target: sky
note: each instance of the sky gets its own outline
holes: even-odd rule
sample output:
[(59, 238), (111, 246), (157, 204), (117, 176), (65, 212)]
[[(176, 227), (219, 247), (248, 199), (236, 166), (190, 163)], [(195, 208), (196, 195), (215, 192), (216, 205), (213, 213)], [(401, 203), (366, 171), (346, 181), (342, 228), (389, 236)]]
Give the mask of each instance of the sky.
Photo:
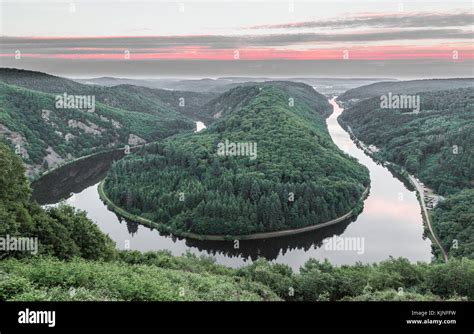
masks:
[(87, 1), (2, 1), (0, 3), (0, 66), (13, 67), (43, 71), (54, 74), (79, 77), (103, 76), (142, 77), (184, 77), (261, 76), (278, 77), (305, 76), (422, 78), (427, 77), (473, 77), (474, 51), (473, 37), (474, 19), (473, 2), (456, 0), (440, 1), (413, 0), (404, 2), (387, 0), (359, 1), (207, 1), (113, 1), (109, 0)]

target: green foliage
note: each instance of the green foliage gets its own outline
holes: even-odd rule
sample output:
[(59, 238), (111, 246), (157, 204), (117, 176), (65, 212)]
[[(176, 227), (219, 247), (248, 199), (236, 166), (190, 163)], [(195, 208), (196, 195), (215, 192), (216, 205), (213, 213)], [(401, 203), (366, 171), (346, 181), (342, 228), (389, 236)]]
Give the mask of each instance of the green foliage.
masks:
[[(38, 238), (38, 251), (42, 254), (53, 255), (63, 259), (79, 256), (88, 259), (112, 259), (115, 255), (115, 244), (108, 236), (104, 235), (94, 223), (88, 219), (84, 213), (66, 205), (60, 205), (55, 208), (43, 209), (37, 204), (30, 201), (30, 188), (24, 173), (24, 168), (20, 159), (4, 144), (0, 144), (0, 166), (2, 173), (0, 177), (0, 236), (5, 237), (6, 235), (23, 237)], [(20, 257), (29, 256), (27, 252), (9, 252), (1, 255)]]
[[(350, 126), (356, 137), (367, 144), (373, 144), (382, 150), (376, 154), (379, 159), (391, 161), (406, 168), (410, 173), (414, 174), (437, 193), (448, 196), (446, 200), (440, 202), (432, 212), (432, 224), (444, 248), (448, 250), (449, 256), (474, 258), (474, 234), (472, 224), (474, 220), (473, 206), (474, 200), (473, 184), (474, 176), (474, 89), (461, 89), (424, 93), (420, 94), (421, 110), (419, 114), (408, 114), (405, 110), (381, 109), (379, 98), (368, 99), (358, 103), (343, 113), (339, 119), (344, 127)], [(441, 258), (440, 250), (433, 243), (433, 253)]]
[(274, 300), (279, 299), (267, 286), (238, 277), (205, 273), (198, 274), (181, 270), (165, 269), (154, 265), (132, 264), (125, 264), (121, 262), (101, 262), (87, 261), (77, 258), (67, 262), (51, 258), (35, 258), (21, 261), (11, 260), (0, 261), (0, 271), (8, 275), (9, 279), (4, 282), (0, 283), (0, 299), (7, 300), (84, 300), (163, 301), (177, 301), (181, 300), (196, 301), (234, 300), (249, 301)]
[[(22, 136), (23, 140), (22, 146), (28, 154), (24, 159), (29, 165), (37, 165), (41, 170), (49, 167), (45, 159), (48, 147), (52, 148), (61, 158), (78, 157), (113, 147), (122, 147), (128, 143), (129, 134), (134, 134), (148, 141), (160, 139), (184, 130), (191, 130), (194, 126), (193, 122), (170, 107), (169, 103), (161, 102), (160, 108), (146, 98), (134, 93), (134, 89), (127, 89), (123, 87), (115, 88), (113, 92), (103, 93), (104, 88), (73, 83), (68, 80), (44, 75), (47, 77), (31, 81), (18, 79), (6, 80), (4, 76), (0, 77), (0, 81), (12, 82), (28, 87), (28, 89), (0, 82), (0, 123), (13, 133)], [(55, 94), (64, 94), (90, 95), (96, 98), (95, 112), (89, 112), (77, 109), (55, 109)], [(92, 128), (99, 129), (100, 133), (91, 133), (77, 127), (70, 126), (69, 121), (75, 121), (80, 122)], [(43, 111), (49, 112), (48, 119), (43, 117)], [(159, 99), (159, 93), (156, 93), (155, 101)], [(67, 133), (71, 137), (66, 140)], [(141, 108), (148, 105), (148, 109)]]
[(412, 264), (406, 259), (389, 259), (377, 265), (359, 264), (336, 267), (325, 261), (309, 260), (296, 275), (287, 265), (276, 264), (260, 259), (248, 266), (237, 269), (228, 268), (214, 264), (212, 260), (189, 255), (174, 257), (166, 252), (149, 252), (145, 253), (121, 251), (117, 260), (102, 262), (93, 261), (76, 258), (66, 261), (50, 258), (38, 257), (19, 260), (11, 259), (0, 261), (0, 300), (162, 300), (256, 300), (334, 301), (338, 300), (359, 301), (411, 301), (472, 300), (474, 296), (474, 261), (466, 259), (437, 264)]
[(474, 80), (471, 78), (458, 78), (454, 79), (429, 79), (405, 81), (379, 82), (354, 88), (347, 91), (338, 98), (340, 101), (347, 101), (353, 99), (364, 99), (381, 96), (390, 92), (393, 94), (412, 94), (416, 93), (446, 90), (472, 87), (474, 84)]
[(426, 271), (424, 277), (424, 285), (427, 290), (442, 297), (448, 297), (454, 295), (465, 296), (472, 300), (474, 297), (474, 273), (473, 260), (464, 258), (462, 259), (451, 260), (446, 264), (432, 264), (426, 267)]
[[(474, 189), (466, 189), (454, 195), (449, 196), (436, 207), (432, 212), (432, 224), (443, 246), (448, 252), (451, 257), (466, 257), (474, 259), (474, 194)], [(439, 249), (436, 248), (437, 255), (441, 256)]]
[[(13, 85), (36, 91), (53, 94), (62, 94), (66, 91), (68, 95), (91, 95), (95, 96), (96, 102), (115, 108), (132, 112), (146, 113), (157, 116), (164, 122), (172, 121), (180, 122), (183, 127), (191, 128), (193, 124), (184, 115), (195, 118), (209, 120), (209, 115), (201, 115), (201, 106), (216, 95), (213, 93), (202, 93), (173, 90), (155, 89), (131, 85), (119, 85), (111, 87), (107, 87), (98, 85), (87, 85), (67, 79), (39, 72), (9, 68), (0, 68), (0, 81), (10, 85)], [(180, 105), (181, 100), (185, 103)]]
[[(324, 118), (327, 114), (327, 100), (308, 86), (298, 83), (294, 96), (288, 95), (289, 87), (285, 91), (277, 85), (247, 86), (237, 88), (226, 93), (216, 101), (214, 111), (222, 116), (202, 133), (177, 135), (159, 144), (151, 145), (117, 162), (110, 170), (104, 186), (107, 195), (113, 202), (131, 213), (165, 224), (173, 233), (186, 232), (206, 234), (237, 235), (302, 227), (327, 221), (347, 213), (356, 205), (369, 181), (367, 170), (340, 150), (333, 144), (326, 128)], [(257, 143), (257, 157), (254, 161), (247, 156), (218, 156), (217, 145), (226, 141), (238, 143)], [(294, 202), (288, 200), (289, 193), (294, 193)], [(311, 108), (318, 105), (326, 106), (316, 110)], [(294, 98), (294, 107), (289, 104), (290, 98)], [(184, 201), (179, 200), (181, 192), (184, 196)]]
[(9, 299), (15, 296), (23, 293), (33, 288), (30, 283), (26, 278), (20, 276), (12, 275), (8, 275), (0, 271), (0, 301), (4, 301)]
[[(342, 300), (347, 301), (442, 301), (443, 299), (437, 296), (430, 294), (422, 294), (410, 292), (402, 293), (398, 291), (393, 289), (388, 290), (371, 292), (365, 292), (364, 294), (353, 297), (347, 297)], [(460, 301), (465, 299), (454, 296), (446, 300), (454, 301), (455, 300)]]
[(138, 251), (118, 251), (118, 260), (128, 264), (140, 264), (160, 267), (161, 268), (177, 270), (181, 270), (194, 273), (206, 273), (220, 275), (233, 275), (234, 270), (225, 266), (216, 264), (214, 258), (205, 256), (198, 256), (189, 252), (181, 256), (174, 256), (168, 251), (151, 251), (142, 253)]
[(46, 212), (51, 218), (59, 222), (66, 227), (68, 233), (73, 244), (77, 245), (79, 252), (78, 256), (87, 259), (97, 260), (100, 259), (112, 259), (115, 255), (115, 243), (107, 236), (101, 232), (97, 225), (87, 218), (85, 211), (79, 211), (70, 206), (65, 205), (61, 205), (56, 208), (49, 208)]
[(404, 258), (395, 259), (391, 258), (378, 264), (368, 265), (359, 264), (348, 266), (334, 267), (328, 261), (320, 262), (316, 260), (310, 260), (300, 269), (300, 274), (296, 276), (297, 288), (295, 294), (297, 300), (434, 300), (468, 298), (472, 299), (474, 295), (474, 261), (466, 259), (460, 260), (451, 260), (446, 264), (413, 264)]
[(263, 284), (271, 288), (277, 295), (286, 300), (294, 300), (294, 291), (296, 288), (295, 276), (289, 266), (281, 264), (272, 264), (264, 259), (260, 258), (250, 265), (238, 269), (237, 272), (238, 275)]
[(343, 113), (339, 119), (343, 126), (349, 125), (357, 138), (367, 144), (372, 144), (381, 149), (380, 158), (393, 162), (406, 168), (410, 173), (415, 174), (438, 193), (443, 195), (452, 194), (464, 188), (472, 187), (471, 182), (474, 178), (474, 152), (472, 144), (474, 140), (474, 89), (459, 89), (457, 90), (434, 92), (420, 94), (421, 110), (419, 114), (407, 113), (401, 109), (380, 109), (380, 99), (376, 98), (360, 102)]
[[(4, 235), (8, 232), (12, 235), (16, 235), (26, 226), (30, 226), (32, 222), (31, 216), (27, 210), (28, 202), (31, 190), (24, 174), (24, 168), (20, 159), (12, 153), (6, 145), (0, 143), (0, 230), (0, 235)], [(23, 226), (19, 223), (22, 222)]]

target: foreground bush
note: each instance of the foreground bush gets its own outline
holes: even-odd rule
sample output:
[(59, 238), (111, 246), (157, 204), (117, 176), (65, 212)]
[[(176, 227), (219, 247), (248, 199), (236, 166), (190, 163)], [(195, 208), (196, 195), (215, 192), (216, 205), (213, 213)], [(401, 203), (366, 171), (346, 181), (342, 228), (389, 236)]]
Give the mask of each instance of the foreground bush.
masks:
[(122, 262), (102, 262), (88, 261), (76, 258), (70, 261), (63, 261), (51, 258), (33, 258), (20, 260), (12, 259), (0, 261), (0, 272), (5, 279), (0, 284), (0, 299), (7, 300), (111, 300), (136, 301), (152, 300), (165, 301), (177, 301), (181, 300), (196, 301), (205, 300), (209, 301), (226, 300), (258, 301), (279, 299), (269, 288), (259, 283), (253, 282), (240, 277), (236, 277), (203, 273), (197, 274), (179, 270), (165, 269), (150, 265), (129, 265)]

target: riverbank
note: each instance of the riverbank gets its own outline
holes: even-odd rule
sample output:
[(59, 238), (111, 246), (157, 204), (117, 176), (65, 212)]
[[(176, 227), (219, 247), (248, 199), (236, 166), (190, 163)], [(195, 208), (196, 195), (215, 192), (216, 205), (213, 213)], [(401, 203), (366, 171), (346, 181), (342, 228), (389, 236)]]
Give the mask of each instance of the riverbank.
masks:
[(170, 233), (180, 237), (184, 237), (193, 239), (211, 241), (242, 240), (254, 240), (275, 238), (299, 234), (312, 231), (339, 223), (353, 217), (353, 216), (358, 214), (357, 209), (360, 206), (367, 196), (369, 192), (369, 187), (366, 188), (359, 200), (358, 204), (349, 212), (339, 217), (320, 224), (294, 229), (266, 232), (244, 235), (206, 235), (187, 232), (181, 232), (171, 231), (169, 227), (164, 224), (156, 222), (128, 212), (124, 209), (112, 202), (103, 189), (104, 180), (99, 183), (98, 189), (99, 195), (101, 199), (107, 206), (112, 211), (124, 218), (150, 227), (155, 228), (161, 232)]
[(380, 163), (394, 173), (401, 177), (413, 187), (417, 194), (417, 198), (421, 209), (425, 231), (428, 232), (430, 240), (441, 250), (444, 261), (448, 263), (448, 254), (443, 247), (440, 242), (431, 224), (431, 218), (424, 199), (425, 195), (424, 194), (425, 187), (419, 182), (415, 176), (410, 174), (400, 165), (384, 160), (377, 156), (378, 149), (376, 152), (366, 145), (355, 136), (350, 126), (338, 120), (339, 124), (348, 132), (353, 141), (359, 148), (363, 150), (365, 154), (374, 160), (375, 162)]
[[(430, 238), (423, 236), (423, 223), (419, 211), (419, 204), (411, 186), (382, 166), (368, 156), (350, 139), (349, 135), (338, 123), (335, 116), (326, 120), (331, 137), (338, 147), (357, 159), (369, 169), (371, 177), (369, 194), (352, 218), (310, 232), (267, 239), (241, 241), (239, 247), (235, 249), (233, 240), (210, 241), (179, 237), (172, 234), (162, 226), (158, 227), (145, 219), (140, 223), (136, 223), (131, 219), (123, 220), (122, 216), (109, 209), (108, 205), (99, 197), (98, 186), (105, 176), (108, 169), (107, 164), (117, 160), (116, 156), (102, 159), (94, 157), (87, 159), (88, 163), (71, 164), (44, 178), (41, 184), (36, 184), (37, 191), (44, 191), (43, 203), (51, 205), (55, 205), (67, 198), (66, 202), (77, 209), (86, 212), (87, 216), (96, 223), (101, 230), (115, 241), (118, 249), (129, 249), (143, 252), (152, 251), (167, 251), (176, 256), (189, 252), (198, 256), (204, 255), (215, 258), (217, 263), (234, 268), (239, 268), (261, 257), (290, 266), (295, 272), (311, 258), (323, 261), (327, 259), (335, 265), (351, 265), (358, 262), (373, 263), (382, 261), (390, 256), (407, 258), (412, 262), (428, 262), (432, 259)], [(344, 238), (366, 238), (366, 248), (363, 254), (349, 251), (343, 252), (326, 249), (323, 245), (324, 240), (335, 235)], [(404, 203), (397, 198), (397, 193), (403, 193)], [(400, 217), (401, 212), (405, 213), (405, 219)], [(69, 197), (72, 192), (75, 197)]]
[(39, 180), (39, 179), (52, 173), (61, 168), (67, 167), (67, 166), (86, 159), (101, 155), (102, 154), (110, 153), (116, 151), (124, 151), (125, 147), (121, 147), (123, 148), (115, 148), (98, 152), (93, 153), (79, 157), (74, 159), (68, 160), (63, 163), (59, 164), (52, 168), (47, 170), (33, 178), (32, 177), (32, 182)]
[(31, 179), (32, 182), (39, 180), (39, 179), (52, 173), (61, 168), (67, 167), (67, 166), (83, 160), (98, 156), (102, 154), (106, 154), (114, 152), (118, 152), (123, 151), (126, 155), (126, 148), (130, 153), (134, 150), (139, 148), (148, 146), (161, 141), (162, 140), (159, 140), (133, 146), (128, 145), (123, 147), (115, 148), (108, 149), (82, 156), (69, 160), (57, 165), (52, 168), (47, 170)]

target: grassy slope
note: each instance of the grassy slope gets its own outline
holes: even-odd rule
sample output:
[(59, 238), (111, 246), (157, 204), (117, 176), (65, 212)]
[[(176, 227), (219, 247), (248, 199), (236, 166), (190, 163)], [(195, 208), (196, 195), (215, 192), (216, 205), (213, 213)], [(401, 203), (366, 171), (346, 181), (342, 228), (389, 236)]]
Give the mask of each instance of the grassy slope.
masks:
[(279, 300), (275, 293), (269, 288), (260, 283), (229, 275), (204, 272), (196, 273), (190, 272), (180, 269), (161, 268), (153, 265), (133, 264), (125, 264), (121, 262), (97, 262), (78, 259), (66, 262), (51, 258), (36, 258), (22, 261), (10, 260), (0, 262), (0, 273), (2, 280), (0, 284), (0, 299), (17, 300), (82, 300), (165, 301), (202, 301), (240, 300), (245, 301)]
[(389, 300), (396, 301), (411, 301), (472, 300), (474, 296), (474, 262), (470, 260), (453, 260), (445, 264), (410, 263), (407, 259), (389, 259), (374, 265), (347, 265), (336, 267), (325, 261), (308, 260), (301, 268), (299, 273), (295, 273), (286, 265), (271, 263), (263, 259), (238, 269), (234, 269), (215, 264), (212, 259), (190, 255), (175, 257), (166, 252), (150, 252), (124, 251), (119, 253), (119, 258), (111, 261), (94, 261), (77, 258), (67, 261), (44, 257), (27, 258), (22, 260), (10, 259), (0, 260), (0, 300), (39, 301), (91, 300), (160, 301), (222, 301), (239, 300), (266, 301), (271, 300), (316, 301), (340, 300), (373, 301)]

